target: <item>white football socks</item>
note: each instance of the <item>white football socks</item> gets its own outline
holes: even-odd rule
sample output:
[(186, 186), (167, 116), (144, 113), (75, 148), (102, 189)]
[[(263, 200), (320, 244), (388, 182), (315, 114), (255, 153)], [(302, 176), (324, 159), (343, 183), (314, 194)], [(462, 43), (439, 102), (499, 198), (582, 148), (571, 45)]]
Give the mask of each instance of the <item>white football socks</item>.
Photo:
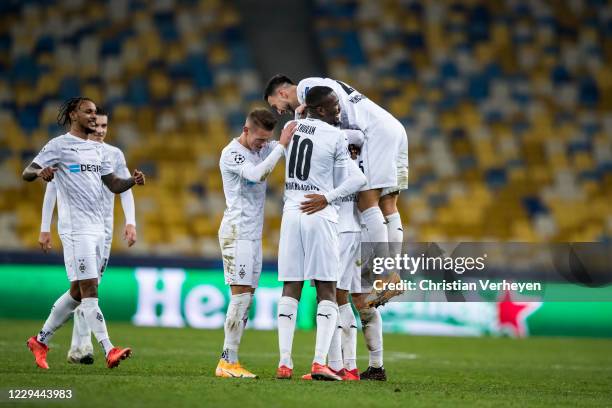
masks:
[(71, 345), (71, 350), (84, 349), (89, 349), (93, 350), (93, 346), (91, 340), (91, 331), (84, 317), (82, 312), (81, 307), (77, 307), (73, 313), (73, 329)]
[(69, 292), (66, 292), (58, 298), (52, 307), (49, 315), (37, 337), (38, 341), (46, 345), (48, 345), (56, 330), (60, 327), (67, 321), (74, 310), (80, 303), (70, 296)]
[(385, 223), (386, 222), (381, 210), (378, 206), (374, 206), (367, 209), (361, 213), (362, 220), (365, 225), (367, 229), (367, 240), (370, 242), (388, 242), (388, 236), (387, 227)]
[(250, 296), (249, 303), (247, 307), (243, 316), (243, 326), (245, 330), (247, 325), (249, 316), (249, 312), (251, 308), (253, 301), (254, 297), (254, 293), (251, 293)]
[(278, 333), (280, 357), (279, 367), (284, 366), (293, 369), (292, 354), (292, 346), (296, 323), (297, 318), (298, 300), (287, 296), (280, 297), (278, 304)]
[[(376, 206), (367, 209), (361, 213), (363, 223), (365, 224), (366, 228), (364, 236), (365, 238), (365, 242), (375, 243), (372, 248), (374, 252), (371, 254), (361, 252), (363, 256), (368, 259), (372, 256), (378, 258), (385, 258), (389, 256), (388, 232), (386, 222), (380, 208)], [(363, 245), (361, 250), (364, 251)]]
[(224, 326), (225, 336), (222, 357), (223, 358), (230, 363), (234, 363), (238, 362), (238, 351), (245, 324), (245, 316), (248, 316), (248, 311), (251, 301), (251, 293), (241, 293), (243, 294), (231, 295), (230, 302), (226, 314), (226, 318)]
[(333, 370), (337, 372), (343, 368), (342, 351), (341, 340), (342, 332), (342, 328), (337, 324), (332, 337), (329, 350), (328, 357), (328, 366)]
[(93, 298), (83, 298), (81, 304), (81, 309), (87, 324), (104, 350), (106, 357), (108, 354), (113, 347), (108, 335), (107, 329), (103, 315), (98, 304), (98, 298)]
[(338, 307), (336, 303), (328, 300), (321, 300), (318, 305), (316, 318), (317, 326), (314, 362), (323, 365), (325, 364), (326, 358), (329, 351), (333, 334), (337, 327), (338, 311)]
[(376, 368), (383, 367), (383, 348), (382, 325), (382, 321), (380, 313), (376, 308), (367, 308), (359, 311), (362, 323), (362, 328), (369, 353), (369, 366)]
[(341, 346), (345, 369), (350, 370), (357, 368), (356, 362), (357, 332), (356, 320), (352, 309), (350, 303), (339, 306), (339, 322), (338, 326), (340, 326), (342, 331), (341, 340)]
[(399, 212), (397, 212), (387, 216), (386, 215), (387, 223), (386, 225), (388, 233), (388, 241), (394, 243), (399, 243), (403, 242), (404, 233), (401, 218)]

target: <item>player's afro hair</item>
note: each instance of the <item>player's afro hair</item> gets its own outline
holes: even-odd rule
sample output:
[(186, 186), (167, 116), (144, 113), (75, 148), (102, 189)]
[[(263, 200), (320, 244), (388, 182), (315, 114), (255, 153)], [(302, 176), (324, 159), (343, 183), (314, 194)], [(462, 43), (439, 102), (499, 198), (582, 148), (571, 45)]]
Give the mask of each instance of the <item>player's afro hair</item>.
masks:
[(332, 88), (325, 86), (316, 86), (309, 89), (306, 95), (305, 102), (308, 108), (315, 108), (321, 105), (330, 95), (335, 94)]
[(57, 121), (58, 125), (63, 126), (71, 126), (71, 120), (69, 114), (78, 109), (82, 101), (89, 101), (95, 104), (92, 100), (86, 97), (73, 97), (65, 101), (60, 107), (58, 112)]
[(267, 84), (264, 91), (263, 99), (267, 102), (268, 97), (275, 93), (277, 89), (281, 86), (285, 84), (295, 85), (293, 81), (287, 76), (281, 74), (277, 74), (270, 79)]

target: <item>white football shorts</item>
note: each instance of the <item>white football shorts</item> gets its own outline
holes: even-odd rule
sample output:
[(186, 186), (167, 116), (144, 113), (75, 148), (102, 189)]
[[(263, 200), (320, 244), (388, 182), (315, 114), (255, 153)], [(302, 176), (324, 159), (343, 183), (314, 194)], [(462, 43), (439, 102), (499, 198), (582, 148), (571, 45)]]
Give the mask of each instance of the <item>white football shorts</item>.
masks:
[(398, 151), (396, 164), (397, 166), (397, 185), (393, 187), (389, 187), (383, 188), (381, 195), (387, 195), (392, 193), (399, 192), (408, 188), (409, 169), (408, 154), (408, 141), (407, 136), (404, 129), (403, 135)]
[(60, 234), (62, 244), (67, 275), (70, 282), (89, 279), (100, 278), (100, 273), (103, 263), (103, 254), (105, 235), (103, 232), (97, 233), (78, 233)]
[[(365, 131), (365, 140), (361, 150), (360, 166), (367, 179), (367, 183), (360, 191), (382, 188), (394, 188), (399, 185), (398, 174), (398, 167), (400, 167), (400, 161), (405, 162), (407, 168), (407, 140), (405, 128), (399, 121), (394, 119), (385, 122), (380, 121)], [(404, 161), (404, 155), (399, 153), (405, 140), (406, 155)]]
[(298, 210), (288, 210), (283, 213), (281, 225), (278, 261), (278, 281), (301, 281), (312, 280), (337, 282), (339, 277), (339, 251), (337, 225), (329, 220), (316, 214), (308, 215)]
[(261, 239), (255, 240), (245, 240), (219, 237), (219, 240), (221, 248), (223, 263), (225, 282), (228, 285), (239, 285), (250, 286), (253, 288), (257, 288), (262, 269), (262, 244)]

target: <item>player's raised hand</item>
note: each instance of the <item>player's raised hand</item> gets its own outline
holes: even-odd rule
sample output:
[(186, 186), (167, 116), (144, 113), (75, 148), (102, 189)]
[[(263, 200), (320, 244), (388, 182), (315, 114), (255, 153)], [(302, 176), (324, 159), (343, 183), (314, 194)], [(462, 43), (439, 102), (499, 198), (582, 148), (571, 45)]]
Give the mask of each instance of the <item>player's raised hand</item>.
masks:
[(136, 169), (134, 170), (133, 177), (136, 185), (144, 185), (145, 183), (145, 174), (140, 171)]
[(137, 234), (135, 225), (129, 224), (128, 223), (125, 227), (123, 237), (124, 240), (127, 241), (128, 247), (132, 246), (136, 243), (137, 239)]
[(51, 233), (49, 232), (40, 232), (38, 241), (40, 246), (42, 250), (46, 253), (52, 248), (51, 241)]
[(305, 116), (305, 112), (306, 104), (301, 104), (295, 109), (295, 113), (297, 114), (299, 118), (304, 118)]
[(40, 169), (37, 173), (38, 176), (47, 182), (50, 182), (54, 177), (54, 173), (58, 171), (58, 169), (54, 167), (45, 167), (47, 168)]
[(308, 194), (304, 197), (310, 199), (301, 203), (300, 209), (305, 213), (310, 215), (319, 211), (325, 208), (328, 204), (327, 200), (324, 195), (316, 194)]
[(290, 121), (285, 127), (282, 131), (280, 137), (279, 142), (282, 146), (287, 147), (290, 142), (292, 137), (296, 130), (297, 126), (297, 122), (295, 121)]

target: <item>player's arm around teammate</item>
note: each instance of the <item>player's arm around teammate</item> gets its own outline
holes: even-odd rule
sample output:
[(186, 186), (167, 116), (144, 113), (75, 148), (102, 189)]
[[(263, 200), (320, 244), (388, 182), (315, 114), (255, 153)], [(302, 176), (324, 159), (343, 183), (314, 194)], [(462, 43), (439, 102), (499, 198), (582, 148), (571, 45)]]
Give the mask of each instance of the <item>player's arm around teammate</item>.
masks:
[(247, 320), (255, 289), (258, 285), (262, 262), (262, 253), (261, 240), (267, 178), (280, 158), (284, 155), (284, 147), (288, 145), (296, 126), (293, 122), (283, 129), (278, 143), (270, 140), (277, 121), (269, 111), (262, 109), (256, 109), (248, 114), (241, 136), (231, 141), (223, 150), (219, 161), (227, 207), (219, 230), (219, 240), (221, 248), (226, 283), (230, 286), (231, 295), (224, 326), (225, 336), (222, 354), (215, 372), (218, 377), (229, 377), (252, 378), (257, 377), (240, 365), (238, 357), (238, 350)]
[[(264, 98), (272, 108), (280, 114), (291, 113), (298, 115), (298, 111), (302, 110), (305, 99), (310, 90), (318, 86), (328, 86), (338, 94), (342, 115), (340, 126), (343, 129), (358, 129), (365, 133), (364, 148), (359, 165), (367, 178), (367, 185), (359, 192), (357, 205), (366, 228), (367, 236), (366, 241), (379, 243), (373, 248), (376, 256), (388, 256), (390, 242), (402, 243), (403, 239), (403, 230), (400, 215), (397, 208), (397, 202), (400, 190), (407, 188), (408, 172), (408, 143), (405, 129), (402, 124), (389, 113), (348, 84), (329, 78), (310, 77), (300, 80), (297, 85), (289, 78), (283, 75), (276, 75), (269, 80), (264, 92)], [(377, 305), (384, 304), (398, 292), (392, 291), (377, 291), (373, 290), (368, 300), (369, 305)], [(399, 275), (395, 272), (381, 278), (386, 281), (399, 281)]]
[[(317, 327), (314, 357), (309, 377), (313, 379), (341, 380), (339, 376), (327, 367), (325, 362), (338, 317), (335, 293), (338, 270), (337, 220), (338, 216), (336, 206), (330, 204), (339, 197), (354, 193), (365, 184), (365, 178), (349, 158), (345, 135), (334, 126), (338, 123), (340, 111), (337, 96), (330, 87), (314, 87), (307, 96), (307, 118), (299, 121), (298, 130), (289, 148), (290, 156), (286, 164), (285, 201), (281, 231), (281, 240), (279, 248), (279, 280), (283, 282), (283, 293), (278, 305), (278, 325), (280, 357), (276, 376), (280, 379), (291, 379), (293, 370), (292, 345), (298, 307), (304, 280), (314, 280), (318, 301), (316, 317)], [(354, 173), (346, 171), (351, 165), (355, 167)]]

